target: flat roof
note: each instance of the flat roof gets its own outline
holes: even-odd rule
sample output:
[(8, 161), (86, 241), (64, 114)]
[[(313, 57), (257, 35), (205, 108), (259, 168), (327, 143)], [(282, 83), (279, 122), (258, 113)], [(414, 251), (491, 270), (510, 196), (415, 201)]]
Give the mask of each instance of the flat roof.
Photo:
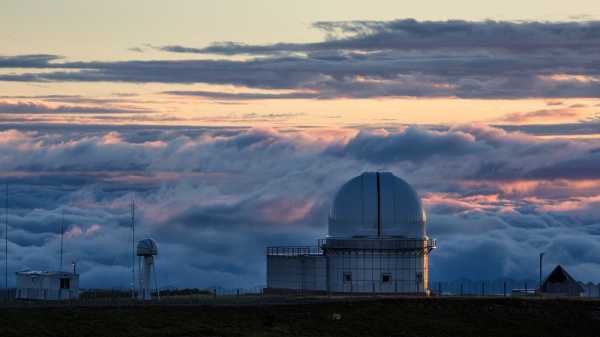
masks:
[(67, 276), (72, 277), (70, 276), (74, 276), (78, 275), (71, 272), (59, 271), (42, 271), (28, 270), (24, 270), (26, 271), (20, 271), (15, 273), (19, 275), (34, 276)]

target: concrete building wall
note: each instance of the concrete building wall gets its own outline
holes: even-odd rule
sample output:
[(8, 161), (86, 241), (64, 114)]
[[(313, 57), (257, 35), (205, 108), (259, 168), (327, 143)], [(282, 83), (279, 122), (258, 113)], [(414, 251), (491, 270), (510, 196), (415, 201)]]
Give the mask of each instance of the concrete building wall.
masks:
[(584, 292), (582, 296), (587, 297), (591, 297), (596, 298), (600, 297), (600, 284), (594, 284), (590, 282), (588, 283), (580, 283), (580, 285), (584, 290)]
[(24, 288), (18, 288), (16, 291), (16, 298), (19, 299), (44, 300), (64, 300), (79, 299), (79, 291), (71, 289), (46, 289)]
[(571, 284), (550, 284), (545, 287), (544, 294), (548, 296), (564, 296), (579, 297), (584, 293), (585, 289), (582, 289), (582, 287), (575, 283)]
[(307, 255), (303, 256), (267, 256), (267, 287), (273, 289), (306, 290), (327, 291), (326, 280), (327, 274), (326, 257), (322, 255)]
[(331, 292), (362, 293), (425, 293), (427, 289), (427, 256), (411, 254), (393, 254), (365, 251), (367, 252), (338, 252), (329, 254), (329, 279)]
[(267, 256), (267, 289), (279, 289), (315, 291), (328, 291), (336, 293), (426, 293), (428, 288), (428, 255), (409, 253), (392, 253), (365, 251), (334, 251), (324, 255), (300, 256)]
[[(62, 300), (75, 299), (79, 298), (79, 276), (68, 273), (42, 273), (38, 274), (32, 273), (17, 273), (16, 278), (16, 299), (23, 299), (46, 300)], [(61, 280), (66, 278), (69, 278), (69, 289), (61, 289)]]
[(326, 256), (320, 256), (305, 256), (301, 263), (302, 263), (303, 275), (302, 285), (303, 289), (310, 289), (320, 291), (327, 291), (327, 260)]

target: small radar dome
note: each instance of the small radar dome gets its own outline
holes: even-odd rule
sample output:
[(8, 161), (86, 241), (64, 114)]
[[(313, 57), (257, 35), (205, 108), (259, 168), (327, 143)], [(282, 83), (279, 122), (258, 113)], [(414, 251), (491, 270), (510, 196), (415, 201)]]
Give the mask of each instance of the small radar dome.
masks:
[(148, 238), (142, 240), (138, 242), (137, 247), (137, 256), (152, 256), (157, 255), (157, 245), (155, 241), (155, 240)]

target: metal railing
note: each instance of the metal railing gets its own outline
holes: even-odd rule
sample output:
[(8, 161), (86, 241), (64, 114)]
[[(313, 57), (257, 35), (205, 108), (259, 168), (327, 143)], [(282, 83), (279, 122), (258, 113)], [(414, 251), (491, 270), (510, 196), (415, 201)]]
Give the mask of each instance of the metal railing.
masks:
[(318, 240), (318, 246), (324, 249), (354, 249), (358, 250), (397, 251), (421, 251), (425, 250), (428, 252), (437, 248), (437, 243), (436, 239), (389, 238), (385, 239), (354, 238), (350, 239), (334, 239), (322, 239)]
[(321, 247), (317, 246), (277, 246), (275, 247), (267, 247), (267, 256), (303, 256), (318, 255), (322, 255), (322, 251)]
[(429, 286), (431, 293), (436, 295), (455, 296), (515, 296), (534, 295), (537, 286), (537, 282), (533, 280), (473, 280), (466, 279), (454, 281), (430, 281)]

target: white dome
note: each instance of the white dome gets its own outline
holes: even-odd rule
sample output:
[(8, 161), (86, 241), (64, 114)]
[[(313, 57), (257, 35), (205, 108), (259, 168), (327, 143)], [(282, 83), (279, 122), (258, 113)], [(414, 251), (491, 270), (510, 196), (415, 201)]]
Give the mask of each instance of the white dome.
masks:
[(329, 219), (329, 238), (377, 237), (427, 238), (425, 229), (426, 215), (416, 191), (408, 183), (389, 172), (366, 172), (349, 181), (340, 188), (334, 200)]
[(148, 238), (146, 239), (140, 240), (137, 245), (137, 255), (140, 256), (148, 256), (157, 255), (157, 245), (155, 241), (152, 239)]

